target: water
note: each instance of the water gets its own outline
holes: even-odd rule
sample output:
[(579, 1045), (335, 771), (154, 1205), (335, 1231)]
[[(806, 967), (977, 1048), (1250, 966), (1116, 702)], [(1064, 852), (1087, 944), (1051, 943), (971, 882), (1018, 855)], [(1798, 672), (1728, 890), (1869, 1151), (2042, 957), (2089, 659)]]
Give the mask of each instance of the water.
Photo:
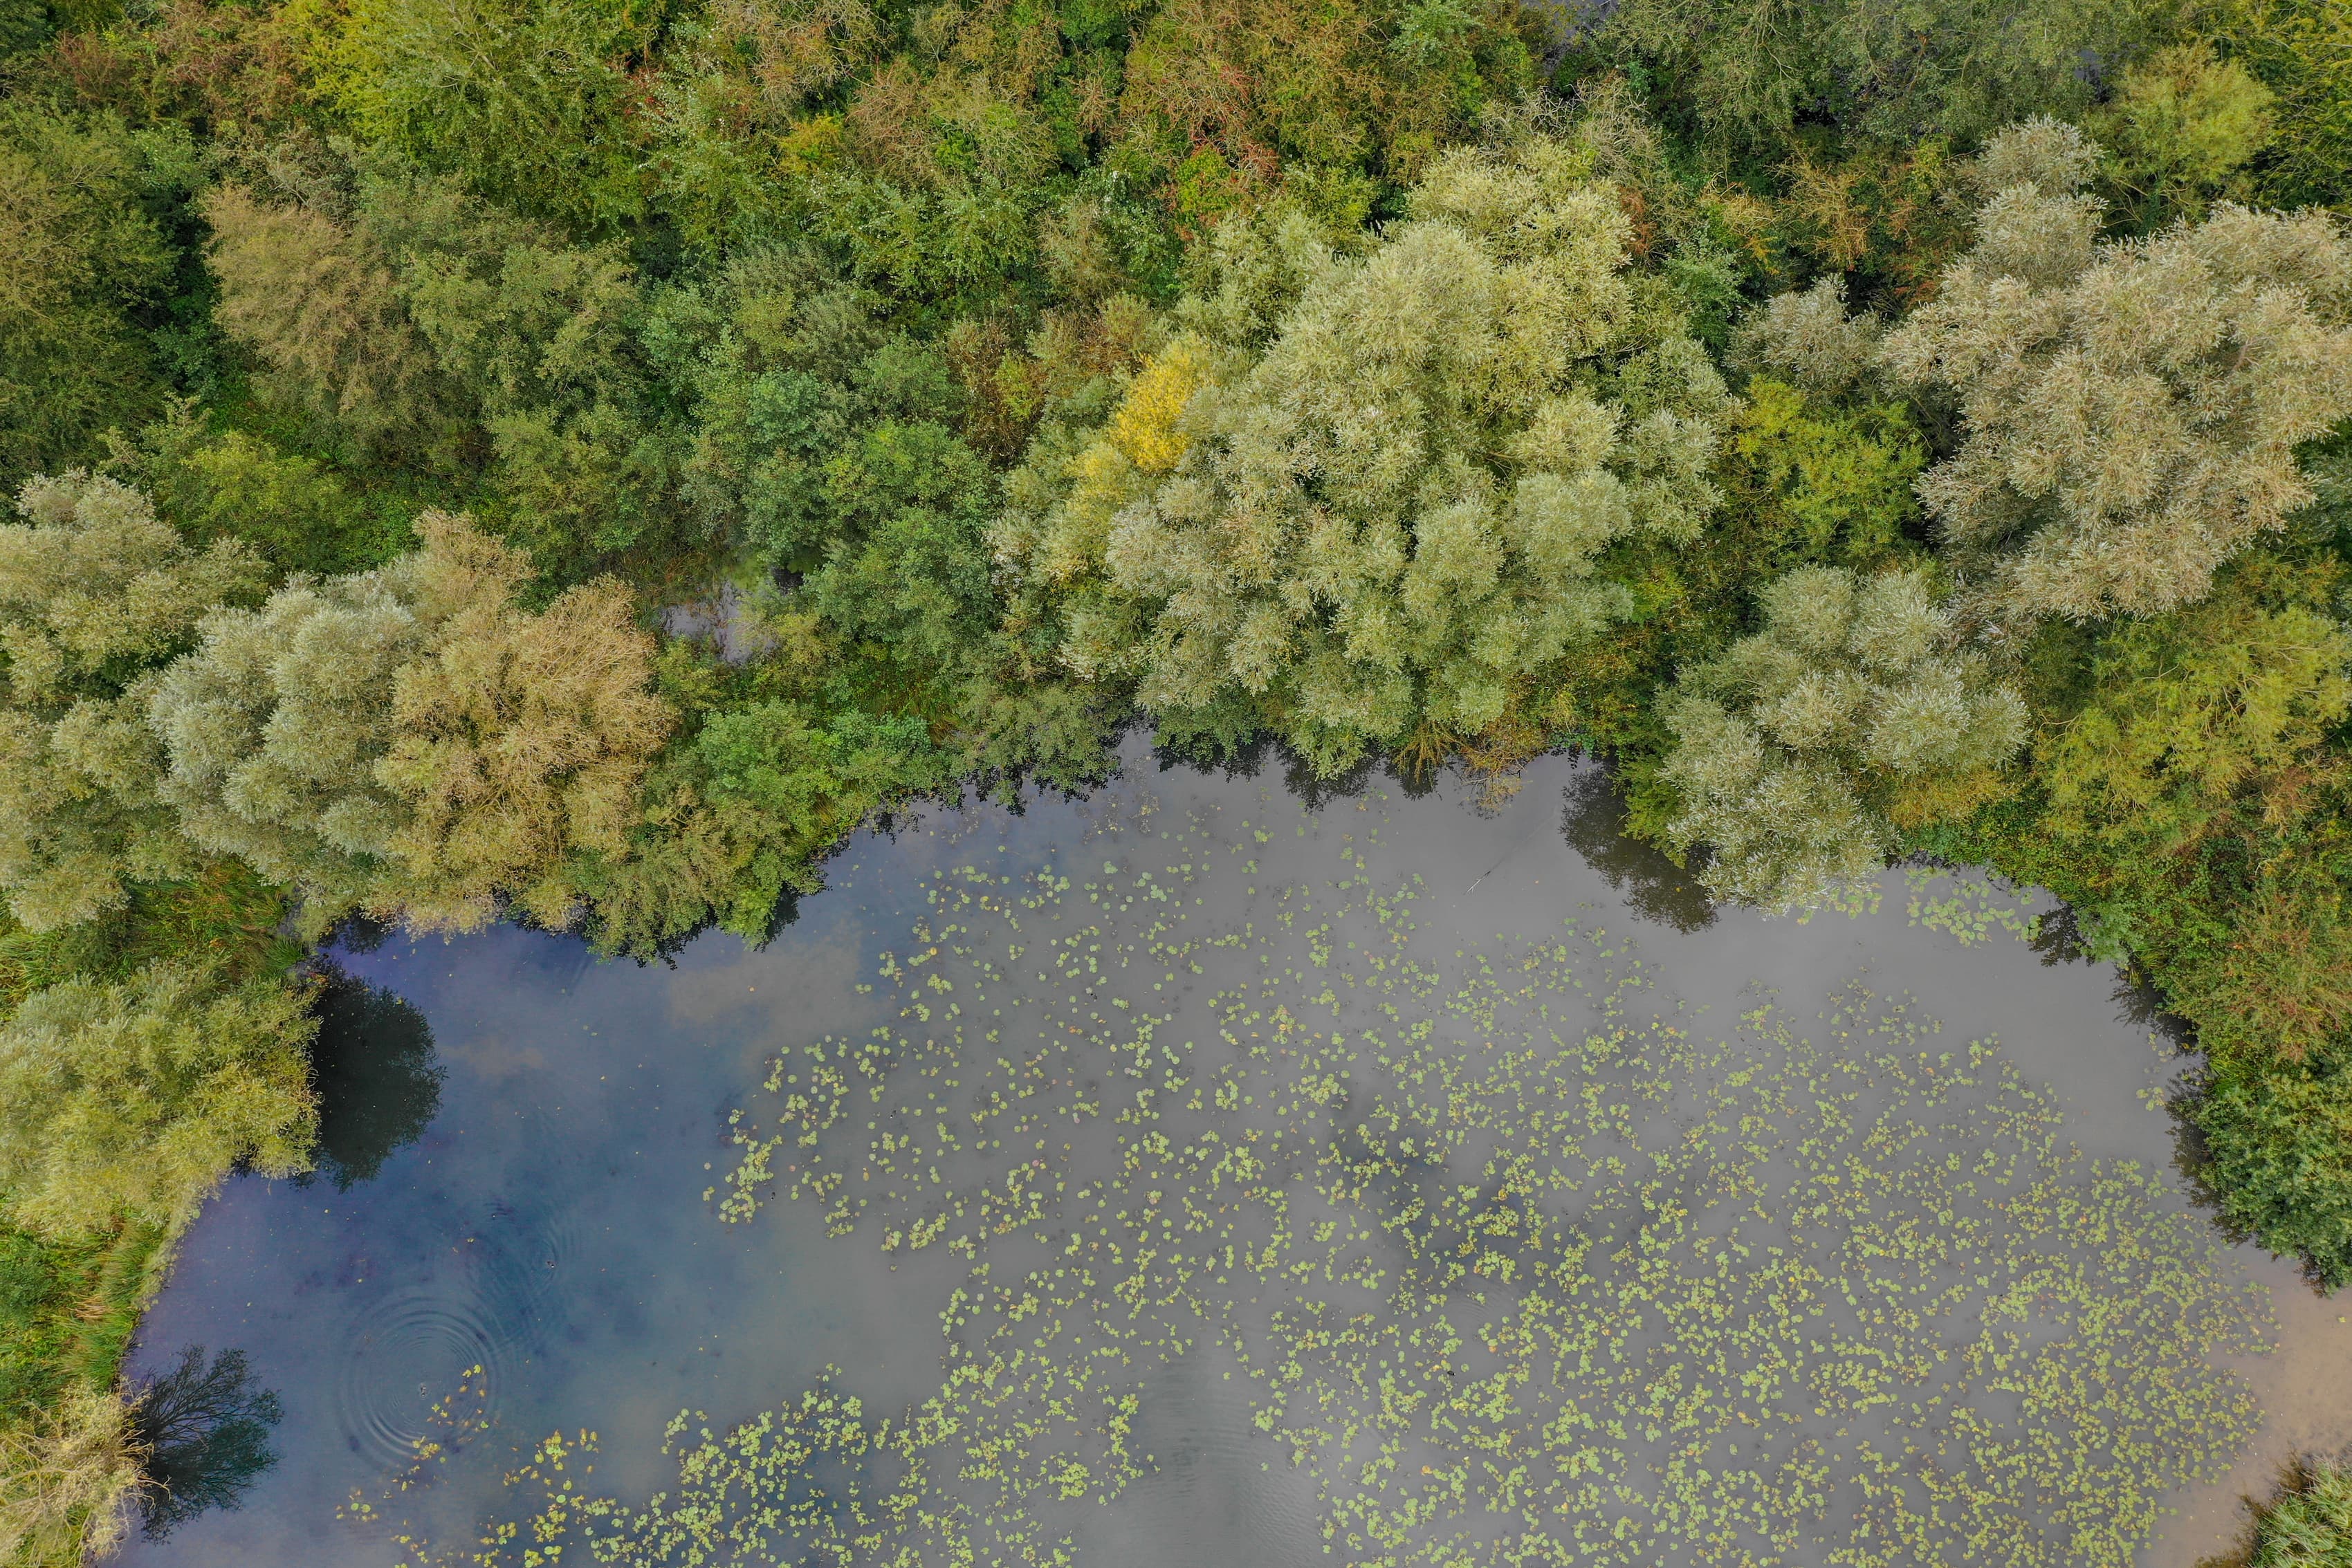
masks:
[[(1384, 782), (1307, 806), (1275, 780), (1159, 770), (1143, 756), (1090, 800), (945, 811), (856, 841), (766, 950), (706, 936), (665, 967), (590, 964), (578, 943), (509, 930), (340, 954), (321, 1174), (303, 1184), (237, 1179), (205, 1211), (143, 1329), (133, 1371), (161, 1373), (190, 1344), (237, 1351), (283, 1405), (274, 1467), (129, 1558), (174, 1565), (370, 1564), (459, 1559), (557, 1500), (628, 1561), (772, 1561), (879, 1531), (925, 1563), (1067, 1552), (1086, 1564), (1301, 1563), (1575, 1549), (1597, 1561), (2089, 1560), (2074, 1532), (2168, 1506), (2139, 1563), (2185, 1566), (2224, 1542), (2287, 1451), (2352, 1437), (2352, 1309), (2312, 1296), (2283, 1265), (2220, 1242), (2190, 1207), (2160, 1096), (2183, 1064), (2107, 971), (2027, 945), (1998, 889), (1889, 874), (1878, 915), (1797, 924), (1709, 909), (1675, 869), (1623, 838), (1592, 770), (1549, 759), (1501, 803), (1454, 780), (1418, 800)], [(799, 1416), (678, 1469), (711, 1434), (788, 1406)], [(1560, 1338), (1604, 1322), (1563, 1392)], [(1900, 1189), (1855, 1194), (1859, 1170), (1903, 1173)], [(2039, 1180), (2042, 1218), (2000, 1205)], [(1977, 1174), (1989, 1155), (2019, 1175), (2007, 1189)], [(893, 1499), (928, 1523), (881, 1528)]]

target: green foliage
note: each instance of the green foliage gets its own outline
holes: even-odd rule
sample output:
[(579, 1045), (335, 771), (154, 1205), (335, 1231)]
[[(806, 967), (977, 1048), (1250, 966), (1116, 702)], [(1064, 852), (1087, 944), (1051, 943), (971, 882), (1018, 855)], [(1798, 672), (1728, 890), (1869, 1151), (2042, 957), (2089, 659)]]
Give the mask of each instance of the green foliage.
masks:
[(2216, 1063), (2192, 1113), (2205, 1145), (2205, 1178), (2219, 1196), (2223, 1215), (2278, 1252), (2300, 1254), (2314, 1277), (2330, 1289), (2352, 1282), (2352, 1071), (2341, 1058), (2299, 1064), (2256, 1059), (2224, 1059)]
[(2217, 8), (2217, 31), (2232, 55), (2274, 96), (2270, 110), (2274, 132), (2260, 176), (2265, 198), (2281, 205), (2327, 204), (2341, 210), (2352, 196), (2352, 16), (2331, 0), (2231, 0)]
[(1712, 852), (1700, 877), (1716, 894), (1779, 910), (1807, 909), (1844, 898), (1883, 869), (1898, 828), (1966, 813), (2003, 789), (1999, 771), (2024, 742), (2025, 706), (2013, 689), (1997, 683), (1979, 657), (1954, 652), (1928, 577), (1918, 570), (1893, 570), (1864, 580), (1841, 569), (1815, 567), (1792, 571), (1762, 590), (1763, 630), (1736, 643), (1719, 659), (1682, 670), (1663, 710), (1675, 741), (1656, 777), (1678, 797), (1679, 810), (1664, 830), (1667, 841), (1682, 852), (1704, 843)]
[(75, 977), (28, 997), (0, 1031), (0, 1176), (15, 1216), (43, 1231), (68, 1235), (93, 1231), (122, 1213), (161, 1224), (180, 1220), (239, 1161), (280, 1176), (305, 1166), (315, 1123), (303, 1051), (315, 1027), (304, 998), (272, 980), (221, 991), (194, 970), (158, 964), (112, 986)]
[(655, 540), (667, 521), (668, 448), (652, 420), (633, 330), (641, 300), (634, 269), (615, 246), (577, 247), (549, 229), (500, 213), (445, 183), (396, 172), (360, 178), (356, 221), (348, 225), (316, 209), (268, 205), (231, 186), (208, 202), (224, 329), (267, 367), (261, 391), (322, 421), (327, 434), (358, 454), (425, 460), (452, 476), (486, 460), (494, 517), (558, 580), (577, 580), (604, 559)]
[(2173, 853), (2204, 835), (2276, 813), (2275, 798), (2309, 789), (2313, 764), (2326, 735), (2352, 710), (2352, 635), (2335, 619), (2264, 593), (2259, 560), (2236, 572), (2205, 602), (2162, 616), (2121, 622), (2099, 640), (2090, 665), (2090, 699), (2036, 750), (2035, 773), (2049, 795), (2049, 829), (2063, 834), (2096, 834), (2141, 852)]
[(234, 538), (254, 547), (278, 572), (343, 573), (383, 564), (415, 544), (410, 518), (395, 498), (362, 494), (334, 469), (310, 456), (286, 451), (266, 437), (238, 429), (215, 433), (188, 402), (142, 433), (137, 445), (120, 448), (117, 458), (152, 496), (162, 513), (198, 544)]
[(1720, 497), (1707, 476), (1727, 400), (1720, 379), (1670, 304), (1624, 277), (1625, 218), (1573, 142), (1529, 124), (1490, 151), (1444, 154), (1412, 193), (1412, 216), (1357, 260), (1318, 243), (1303, 219), (1274, 217), (1234, 240), (1211, 294), (1188, 313), (1198, 324), (1146, 364), (1110, 418), (1073, 457), (1057, 436), (1034, 455), (997, 536), (998, 558), (1032, 582), (1064, 594), (1062, 660), (1087, 679), (1132, 681), (1145, 709), (1177, 723), (1239, 696), (1329, 777), (1422, 726), (1465, 737), (1494, 729), (1558, 662), (1628, 609), (1622, 590), (1594, 579), (1595, 558), (1612, 540), (1643, 530), (1689, 542)]
[(140, 329), (140, 312), (161, 294), (173, 269), (173, 249), (145, 202), (152, 183), (147, 146), (115, 118), (54, 112), (21, 99), (0, 102), (0, 488), (12, 493), (33, 474), (89, 461), (110, 423), (134, 426), (151, 417), (162, 398), (152, 344)]
[(623, 117), (630, 59), (652, 42), (657, 10), (609, 0), (468, 0), (453, 5), (428, 0), (362, 0), (337, 12), (318, 59), (320, 87), (369, 142), (397, 151), (426, 167), (459, 173), (484, 196), (592, 229), (634, 217), (643, 209), (642, 183)]
[(2000, 0), (1918, 0), (1898, 6), (1861, 0), (1627, 0), (1611, 9), (1589, 47), (1599, 59), (1627, 66), (1656, 82), (1654, 94), (1670, 117), (1688, 122), (1702, 145), (1723, 153), (1771, 146), (1804, 120), (1827, 118), (1848, 133), (1899, 143), (1927, 134), (1970, 141), (2011, 120), (2037, 112), (2072, 116), (2089, 107), (2095, 90), (2084, 62), (2127, 59), (2161, 34), (2176, 8), (2156, 0), (2054, 0), (2024, 16)]
[(1967, 437), (1919, 486), (1927, 509), (1964, 559), (1992, 558), (2001, 607), (2015, 614), (2088, 618), (2158, 612), (2203, 597), (2216, 569), (2314, 496), (2294, 452), (2352, 412), (2352, 240), (2325, 214), (2279, 214), (2225, 205), (2205, 221), (2137, 245), (2095, 245), (2100, 204), (2077, 193), (2097, 153), (2072, 127), (2040, 120), (1994, 137), (1979, 165), (1986, 190), (1975, 247), (1946, 274), (1938, 294), (1885, 339), (1885, 361), (1905, 382), (1945, 387), (1958, 397)]
[(2271, 141), (2273, 94), (2234, 60), (2223, 60), (2202, 40), (2167, 47), (2126, 68), (2115, 98), (2085, 120), (2087, 128), (2108, 150), (2105, 179), (2123, 199), (2130, 225), (2145, 233), (2165, 218), (2201, 218), (2214, 200), (2244, 201), (2252, 193), (2249, 165)]
[(1873, 402), (1849, 413), (1822, 408), (1792, 386), (1759, 376), (1744, 387), (1744, 405), (1732, 416), (1725, 462), (1727, 505), (1761, 512), (1766, 528), (1784, 538), (1792, 559), (1859, 566), (1870, 564), (1895, 549), (1918, 512), (1913, 485), (1927, 459), (1926, 445), (1900, 405)]
[(2254, 1544), (2243, 1559), (2243, 1568), (2344, 1568), (2352, 1563), (2352, 1467), (2325, 1459), (2296, 1460), (2279, 1493), (2258, 1509)]
[(82, 922), (127, 904), (131, 883), (185, 876), (194, 867), (187, 845), (156, 794), (162, 759), (141, 718), (159, 665), (192, 643), (198, 620), (221, 603), (257, 596), (264, 575), (261, 563), (242, 541), (222, 538), (200, 553), (158, 517), (143, 496), (111, 479), (78, 472), (28, 482), (17, 497), (22, 524), (0, 526), (0, 653), (5, 655), (5, 701), (0, 711), (0, 879), (16, 918), (37, 932)]

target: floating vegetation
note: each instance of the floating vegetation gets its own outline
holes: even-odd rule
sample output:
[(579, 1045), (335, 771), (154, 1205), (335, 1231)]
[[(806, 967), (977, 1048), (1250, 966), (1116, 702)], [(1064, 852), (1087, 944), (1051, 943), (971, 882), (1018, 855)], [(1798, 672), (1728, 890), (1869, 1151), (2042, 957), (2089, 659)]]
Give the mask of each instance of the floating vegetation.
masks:
[[(1312, 1480), (1333, 1561), (1358, 1563), (2127, 1564), (2171, 1485), (2215, 1473), (2252, 1429), (2252, 1396), (2211, 1358), (2261, 1343), (2261, 1299), (2153, 1173), (2074, 1152), (2056, 1106), (1990, 1040), (1952, 1041), (1906, 999), (1849, 987), (1803, 1026), (1768, 995), (1711, 1037), (1620, 936), (1570, 921), (1550, 936), (1468, 939), (1428, 912), (1421, 885), (1369, 873), (1379, 819), (1339, 838), (1331, 876), (1308, 885), (1262, 879), (1258, 857), (1298, 823), (1223, 823), (1203, 810), (1181, 831), (1139, 824), (1088, 844), (1083, 862), (941, 870), (875, 973), (897, 1016), (865, 1037), (815, 1039), (784, 1053), (734, 1125), (738, 1166), (705, 1196), (723, 1221), (753, 1224), (765, 1202), (814, 1205), (842, 1245), (872, 1246), (942, 1287), (940, 1385), (911, 1409), (872, 1411), (841, 1372), (732, 1429), (683, 1415), (668, 1429), (677, 1487), (634, 1504), (587, 1485), (588, 1437), (551, 1438), (511, 1479), (538, 1509), (446, 1560), (490, 1563), (1062, 1563), (1087, 1511), (1115, 1502), (1158, 1462), (1138, 1436), (1173, 1363), (1194, 1357), (1246, 1389), (1259, 1460)], [(1971, 933), (2017, 917), (1965, 893), (1933, 920)]]

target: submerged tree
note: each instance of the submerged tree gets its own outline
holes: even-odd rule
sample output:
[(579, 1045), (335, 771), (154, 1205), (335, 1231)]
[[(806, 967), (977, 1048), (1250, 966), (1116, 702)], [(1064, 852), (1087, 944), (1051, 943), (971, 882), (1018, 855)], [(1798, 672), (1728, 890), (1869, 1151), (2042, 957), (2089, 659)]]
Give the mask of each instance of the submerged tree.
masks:
[(304, 1051), (316, 1028), (303, 998), (270, 979), (225, 993), (197, 970), (169, 963), (154, 965), (117, 984), (75, 977), (33, 993), (0, 1031), (0, 1182), (16, 1214), (28, 1225), (58, 1233), (89, 1232), (124, 1214), (157, 1223), (179, 1219), (240, 1161), (276, 1176), (305, 1167), (316, 1122)]
[(1594, 579), (1597, 552), (1637, 528), (1692, 540), (1718, 497), (1707, 476), (1727, 393), (1669, 298), (1625, 276), (1628, 224), (1613, 189), (1591, 177), (1589, 152), (1563, 138), (1524, 128), (1503, 146), (1443, 155), (1412, 193), (1412, 216), (1360, 257), (1341, 254), (1298, 217), (1272, 214), (1228, 238), (1216, 277), (1183, 315), (1189, 327), (1138, 372), (1118, 408), (1090, 438), (1041, 437), (997, 534), (998, 556), (1024, 585), (1063, 596), (1063, 660), (1087, 679), (1133, 681), (1140, 703), (1174, 730), (1275, 727), (1327, 777), (1415, 729), (1458, 739), (1491, 730), (1522, 704), (1537, 678), (1630, 608), (1624, 591)]
[(1885, 340), (1885, 362), (1903, 381), (1948, 388), (1958, 396), (1967, 435), (1958, 453), (1927, 472), (1919, 494), (1946, 537), (1967, 551), (1998, 551), (2002, 603), (2015, 613), (2088, 619), (2157, 612), (2204, 597), (2219, 567), (2314, 496), (2294, 450), (2352, 412), (2352, 243), (2339, 220), (2316, 209), (2288, 215), (2221, 204), (2203, 223), (2179, 225), (2147, 241), (2097, 243), (2101, 204), (2079, 192), (2095, 166), (2096, 152), (2074, 128), (2040, 119), (1993, 138), (1979, 164), (1986, 190), (1974, 248), (1947, 272), (1935, 297)]
[(513, 602), (529, 570), (520, 554), (478, 532), (464, 517), (428, 512), (417, 523), (425, 548), (375, 572), (319, 581), (296, 578), (256, 611), (224, 611), (205, 622), (201, 647), (164, 674), (148, 705), (171, 764), (160, 789), (197, 842), (301, 890), (313, 927), (355, 907), (425, 929), (475, 929), (492, 917), (499, 894), (513, 895), (532, 916), (557, 925), (571, 919), (575, 900), (563, 871), (572, 851), (617, 845), (646, 765), (669, 728), (669, 711), (649, 689), (652, 640), (634, 624), (626, 591), (607, 580), (572, 590), (535, 615)]
[(78, 923), (125, 904), (131, 883), (186, 873), (195, 858), (155, 792), (162, 758), (142, 718), (156, 665), (191, 643), (198, 620), (225, 601), (257, 597), (267, 577), (261, 559), (240, 540), (225, 537), (200, 552), (158, 517), (144, 496), (113, 480), (79, 472), (27, 482), (16, 500), (24, 522), (0, 526), (0, 652), (5, 658), (5, 702), (0, 705), (0, 883), (16, 919), (35, 932)]
[(1665, 836), (1679, 851), (1705, 845), (1712, 853), (1700, 876), (1717, 895), (1784, 912), (1834, 900), (1879, 873), (1895, 841), (1894, 829), (1964, 812), (2000, 791), (2000, 770), (2025, 740), (2026, 708), (2013, 690), (1995, 683), (1980, 659), (1949, 651), (1946, 622), (1925, 572), (1898, 570), (1864, 580), (1839, 568), (1801, 568), (1763, 589), (1764, 630), (1734, 644), (1721, 658), (1682, 671), (1663, 711), (1675, 742), (1658, 776), (1680, 799)]

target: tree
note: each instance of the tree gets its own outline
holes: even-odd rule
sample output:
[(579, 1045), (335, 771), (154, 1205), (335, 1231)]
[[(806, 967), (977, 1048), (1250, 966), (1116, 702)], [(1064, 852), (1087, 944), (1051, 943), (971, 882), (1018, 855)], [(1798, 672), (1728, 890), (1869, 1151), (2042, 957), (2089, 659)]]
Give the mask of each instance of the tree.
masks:
[(1166, 722), (1188, 724), (1237, 702), (1290, 739), (1325, 776), (1343, 771), (1372, 746), (1400, 744), (1417, 725), (1463, 738), (1489, 730), (1517, 708), (1536, 679), (1628, 608), (1623, 591), (1595, 579), (1595, 556), (1613, 539), (1639, 529), (1688, 542), (1718, 498), (1707, 476), (1727, 395), (1673, 308), (1624, 277), (1626, 221), (1612, 192), (1589, 177), (1589, 152), (1525, 123), (1496, 147), (1443, 155), (1412, 195), (1412, 218), (1356, 260), (1278, 216), (1235, 240), (1263, 257), (1230, 266), (1187, 314), (1193, 324), (1137, 372), (1118, 406), (1073, 456), (1049, 440), (1009, 488), (1013, 504), (995, 539), (1009, 572), (1064, 595), (1062, 659), (1084, 679), (1133, 681), (1141, 705)]
[(299, 887), (313, 927), (355, 906), (425, 929), (473, 929), (488, 920), (502, 893), (552, 925), (571, 919), (574, 902), (562, 868), (572, 850), (614, 846), (632, 816), (636, 780), (668, 729), (668, 710), (648, 689), (652, 640), (633, 624), (627, 594), (609, 580), (572, 589), (538, 615), (512, 602), (529, 574), (526, 558), (480, 533), (464, 517), (428, 511), (417, 522), (425, 548), (375, 572), (320, 581), (296, 579), (256, 611), (224, 611), (205, 622), (199, 648), (163, 674), (147, 709), (170, 760), (161, 789), (199, 845), (242, 858), (268, 877)]
[(265, 371), (260, 389), (276, 401), (327, 424), (360, 456), (395, 456), (414, 462), (447, 439), (456, 393), (437, 368), (430, 347), (407, 316), (392, 258), (373, 237), (311, 207), (273, 205), (236, 184), (222, 184), (206, 196), (203, 211), (214, 236), (206, 258), (222, 288), (215, 317), (225, 334), (259, 358)]
[(1764, 627), (1713, 661), (1684, 669), (1661, 706), (1675, 741), (1657, 775), (1678, 799), (1664, 837), (1679, 852), (1704, 845), (1712, 852), (1700, 877), (1717, 895), (1782, 912), (1834, 901), (1878, 873), (1900, 828), (1965, 812), (2001, 791), (2000, 770), (2024, 741), (2027, 712), (2014, 690), (1996, 684), (1980, 658), (1949, 651), (1948, 626), (1926, 572), (1896, 570), (1864, 580), (1843, 569), (1811, 567), (1792, 571), (1760, 591)]
[(1607, 12), (1590, 47), (1602, 60), (1638, 67), (1657, 84), (1663, 109), (1691, 125), (1717, 154), (1772, 150), (1803, 121), (1829, 119), (1848, 133), (1902, 144), (1933, 134), (1965, 142), (2035, 110), (2071, 115), (2089, 106), (2096, 92), (2098, 66), (2132, 57), (2162, 31), (2166, 8), (2132, 0), (2059, 0), (2024, 14), (1996, 0), (1919, 0), (1895, 6), (1869, 0), (1628, 0)]
[(0, 486), (12, 491), (36, 472), (89, 461), (110, 423), (134, 427), (152, 416), (162, 389), (149, 343), (138, 328), (136, 312), (162, 291), (173, 271), (173, 248), (143, 202), (152, 177), (141, 146), (121, 122), (107, 118), (69, 119), (18, 99), (0, 105), (0, 254), (8, 259), (0, 271)]
[(2228, 1057), (2211, 1064), (2202, 1093), (2189, 1107), (2204, 1140), (2204, 1177), (2220, 1197), (2222, 1215), (2275, 1252), (2301, 1254), (2314, 1278), (2331, 1290), (2352, 1281), (2352, 1068), (2337, 1053), (2297, 1063), (2253, 1055)]
[(550, 576), (576, 581), (600, 559), (646, 541), (669, 520), (675, 453), (650, 412), (635, 325), (643, 300), (634, 268), (615, 245), (580, 246), (545, 225), (499, 212), (459, 186), (380, 158), (358, 166), (350, 220), (308, 206), (278, 206), (230, 187), (209, 201), (223, 328), (263, 361), (265, 392), (324, 422), (355, 454), (430, 463), (452, 479), (485, 468), (502, 528), (527, 545)]
[(1974, 248), (1946, 273), (1937, 295), (1885, 339), (1885, 363), (1906, 382), (1946, 388), (1958, 397), (1967, 435), (1958, 451), (1922, 477), (1920, 497), (1947, 538), (1965, 553), (1995, 553), (1999, 601), (2011, 613), (2091, 620), (2119, 612), (2149, 615), (2203, 597), (2219, 567), (2313, 497), (2294, 452), (2352, 411), (2352, 241), (2327, 214), (2268, 214), (2224, 204), (2202, 223), (2178, 225), (2146, 242), (2098, 244), (2099, 203), (2079, 193), (2097, 153), (2074, 129), (2042, 119), (1994, 137), (1979, 163), (1987, 190)]
[(2232, 57), (2274, 96), (2269, 108), (2273, 128), (2261, 176), (2265, 196), (2282, 205), (2341, 204), (2352, 188), (2352, 16), (2332, 0), (2230, 0), (2217, 10), (2215, 31)]
[(225, 602), (257, 597), (267, 571), (249, 547), (225, 538), (199, 552), (158, 517), (143, 496), (114, 480), (78, 471), (27, 482), (16, 498), (23, 523), (0, 526), (0, 653), (5, 655), (5, 704), (0, 706), (0, 881), (16, 919), (36, 932), (79, 923), (128, 902), (130, 883), (186, 874), (194, 858), (155, 791), (162, 758), (142, 719), (158, 665), (192, 642), (199, 619)]
[(2278, 816), (2330, 766), (2319, 754), (2327, 733), (2352, 710), (2352, 633), (2324, 613), (2266, 592), (2262, 559), (2251, 557), (2205, 601), (2158, 617), (2120, 622), (2100, 639), (2092, 661), (2088, 702), (2036, 749), (2035, 773), (2049, 795), (2051, 828), (2068, 835), (2093, 835), (2140, 853), (2174, 853), (2209, 834)]
[(241, 1161), (268, 1175), (285, 1176), (305, 1167), (316, 1121), (304, 1051), (316, 1027), (303, 997), (271, 978), (224, 992), (196, 970), (159, 962), (116, 984), (77, 976), (31, 994), (0, 1031), (0, 1182), (16, 1216), (32, 1227), (58, 1233), (89, 1233), (123, 1213), (161, 1225), (181, 1220)]
[(506, 0), (364, 0), (332, 14), (334, 26), (319, 47), (320, 85), (370, 141), (399, 152), (428, 168), (461, 175), (485, 196), (590, 230), (636, 216), (644, 207), (643, 182), (623, 110), (629, 89), (629, 60), (652, 42), (653, 14), (611, 0), (558, 0), (552, 4), (517, 4)]
[(2105, 183), (2117, 192), (2132, 226), (2144, 231), (2169, 216), (2201, 217), (2214, 199), (2248, 200), (2253, 183), (2249, 165), (2271, 140), (2273, 94), (2235, 61), (2219, 58), (2210, 42), (2201, 40), (2168, 47), (2126, 68), (2115, 98), (2088, 119), (2088, 126), (2110, 150), (2103, 172)]

